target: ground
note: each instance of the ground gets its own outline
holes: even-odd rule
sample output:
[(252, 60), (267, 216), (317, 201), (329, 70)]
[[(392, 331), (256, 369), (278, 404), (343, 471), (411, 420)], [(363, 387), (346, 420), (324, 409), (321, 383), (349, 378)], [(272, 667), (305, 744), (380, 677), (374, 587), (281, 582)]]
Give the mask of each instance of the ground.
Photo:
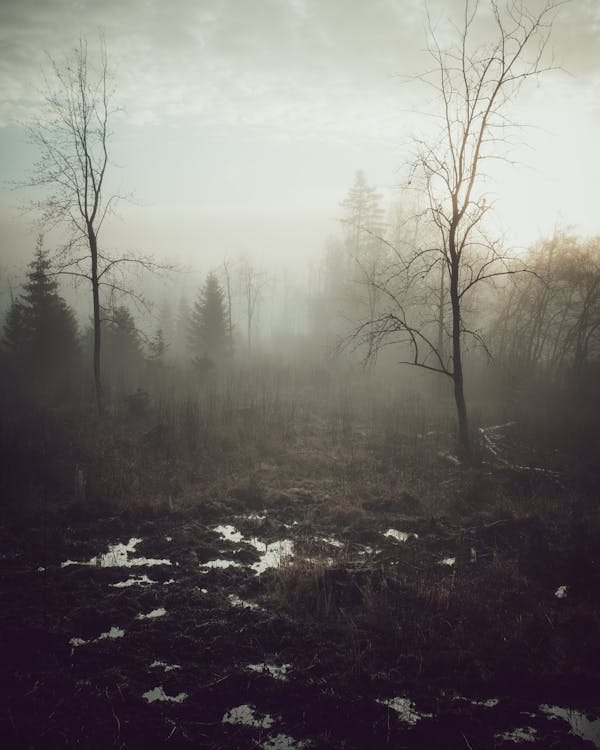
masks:
[(437, 435), (420, 435), (419, 452), (394, 449), (405, 461), (405, 469), (360, 434), (337, 445), (316, 439), (293, 442), (239, 473), (186, 490), (159, 503), (98, 507), (81, 497), (67, 504), (40, 507), (25, 518), (7, 517), (0, 528), (0, 631), (4, 677), (0, 719), (5, 748), (226, 748), (279, 750), (305, 748), (435, 748), (477, 750), (514, 747), (565, 748), (600, 747), (600, 607), (597, 596), (600, 579), (597, 500), (570, 490), (565, 477), (499, 459), (482, 440), (489, 459), (469, 468), (457, 462)]

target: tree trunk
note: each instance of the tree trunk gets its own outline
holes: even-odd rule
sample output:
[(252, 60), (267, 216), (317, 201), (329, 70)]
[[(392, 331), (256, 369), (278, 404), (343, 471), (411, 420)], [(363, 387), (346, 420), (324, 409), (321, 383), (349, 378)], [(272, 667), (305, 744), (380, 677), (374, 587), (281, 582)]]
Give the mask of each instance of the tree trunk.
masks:
[(445, 359), (444, 347), (445, 327), (444, 313), (445, 295), (445, 268), (442, 266), (440, 277), (439, 297), (438, 306), (438, 337), (437, 350), (440, 358), (443, 362)]
[(97, 243), (97, 238), (92, 228), (88, 229), (88, 236), (91, 260), (91, 277), (93, 304), (93, 326), (94, 336), (93, 367), (97, 410), (99, 415), (103, 415), (105, 411), (101, 378), (101, 326), (99, 292), (98, 262)]
[(454, 394), (458, 424), (458, 440), (461, 457), (467, 460), (470, 456), (470, 444), (468, 418), (464, 392), (464, 381), (462, 361), (461, 338), (461, 322), (460, 299), (458, 285), (458, 260), (450, 248), (455, 260), (452, 265), (450, 279), (450, 295), (452, 311), (452, 341)]
[(247, 337), (248, 353), (250, 354), (252, 350), (252, 324), (253, 314), (252, 291), (249, 287), (248, 291), (247, 308)]

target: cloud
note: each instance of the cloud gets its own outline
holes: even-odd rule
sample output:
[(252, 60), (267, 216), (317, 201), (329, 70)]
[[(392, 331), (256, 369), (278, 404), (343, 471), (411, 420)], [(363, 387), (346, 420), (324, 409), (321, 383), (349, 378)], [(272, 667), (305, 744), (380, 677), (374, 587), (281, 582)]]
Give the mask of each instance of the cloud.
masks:
[[(93, 48), (99, 32), (104, 33), (117, 76), (119, 97), (132, 121), (140, 125), (164, 120), (188, 123), (261, 126), (278, 138), (332, 137), (393, 138), (398, 126), (398, 113), (412, 104), (396, 76), (419, 73), (427, 66), (425, 47), (425, 17), (423, 0), (220, 0), (127, 0), (104, 0), (100, 3), (89, 0), (21, 0), (0, 5), (0, 81), (3, 99), (0, 103), (0, 123), (25, 116), (39, 105), (41, 72), (48, 63), (44, 51), (59, 59), (85, 35)], [(600, 67), (597, 52), (600, 33), (600, 8), (596, 0), (578, 0), (559, 14), (552, 37), (557, 61), (576, 76), (598, 76)], [(460, 23), (464, 0), (428, 0), (432, 18)]]

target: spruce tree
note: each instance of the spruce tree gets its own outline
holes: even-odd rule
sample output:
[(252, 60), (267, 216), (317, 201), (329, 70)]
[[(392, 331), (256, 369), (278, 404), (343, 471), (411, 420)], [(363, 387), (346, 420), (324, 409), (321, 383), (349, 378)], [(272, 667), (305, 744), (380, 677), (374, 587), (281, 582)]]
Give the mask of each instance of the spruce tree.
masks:
[(58, 292), (57, 282), (50, 273), (51, 265), (47, 253), (43, 250), (40, 238), (21, 294), (13, 303), (8, 313), (4, 329), (3, 349), (10, 374), (25, 386), (30, 386), (47, 391), (66, 390), (78, 360), (78, 329), (74, 314)]
[(127, 306), (119, 305), (106, 312), (106, 318), (103, 322), (103, 334), (105, 345), (105, 361), (108, 375), (112, 385), (122, 389), (131, 388), (140, 375), (144, 360), (142, 340), (134, 318)]
[(194, 362), (204, 367), (209, 367), (221, 364), (227, 354), (228, 330), (226, 309), (223, 290), (216, 277), (212, 272), (208, 277), (195, 302), (191, 311), (189, 327), (189, 341), (192, 357)]

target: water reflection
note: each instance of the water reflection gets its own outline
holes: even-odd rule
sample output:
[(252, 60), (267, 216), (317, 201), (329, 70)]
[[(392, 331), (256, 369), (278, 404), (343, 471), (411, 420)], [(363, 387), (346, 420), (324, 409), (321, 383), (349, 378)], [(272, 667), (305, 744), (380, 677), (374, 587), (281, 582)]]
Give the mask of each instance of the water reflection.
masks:
[(134, 552), (138, 544), (143, 540), (139, 538), (132, 538), (125, 544), (121, 543), (111, 544), (107, 552), (93, 557), (88, 561), (78, 561), (68, 560), (61, 563), (61, 569), (73, 565), (100, 567), (104, 568), (109, 567), (132, 567), (143, 566), (172, 565), (171, 561), (167, 559), (159, 559), (140, 557), (131, 558), (128, 556)]
[(544, 704), (539, 707), (541, 711), (551, 718), (561, 719), (569, 724), (573, 734), (592, 743), (596, 748), (600, 748), (600, 719), (590, 719), (585, 714), (572, 709)]

